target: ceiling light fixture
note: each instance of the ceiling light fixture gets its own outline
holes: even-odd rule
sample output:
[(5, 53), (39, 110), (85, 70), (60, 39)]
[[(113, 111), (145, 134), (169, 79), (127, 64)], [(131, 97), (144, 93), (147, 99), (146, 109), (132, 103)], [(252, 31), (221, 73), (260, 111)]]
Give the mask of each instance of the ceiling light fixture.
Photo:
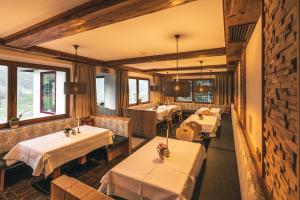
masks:
[(179, 38), (182, 36), (178, 34), (177, 34), (174, 36), (176, 40), (176, 72), (177, 70), (176, 76), (176, 80), (174, 81), (167, 82), (165, 89), (165, 94), (166, 96), (175, 97), (189, 97), (190, 95), (190, 83), (186, 81), (179, 81)]
[[(73, 95), (73, 108), (74, 116), (76, 116), (76, 95), (83, 95), (87, 93), (87, 84), (83, 82), (78, 82), (77, 79), (77, 74), (78, 58), (77, 51), (79, 47), (79, 45), (73, 45), (73, 46), (75, 49), (75, 54), (74, 71), (74, 82), (65, 82), (64, 85), (64, 93), (67, 95)], [(77, 128), (76, 133), (80, 133), (79, 124), (80, 126), (80, 116), (77, 116)]]

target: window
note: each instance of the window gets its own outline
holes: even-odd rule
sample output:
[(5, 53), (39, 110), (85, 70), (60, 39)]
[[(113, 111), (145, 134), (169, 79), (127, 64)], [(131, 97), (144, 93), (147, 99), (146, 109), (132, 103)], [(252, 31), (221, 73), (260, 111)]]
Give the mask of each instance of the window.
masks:
[(133, 78), (129, 78), (128, 82), (129, 88), (129, 103), (130, 105), (142, 103), (148, 103), (150, 100), (150, 83), (149, 79)]
[(97, 101), (97, 105), (104, 105), (105, 99), (104, 87), (105, 77), (96, 77), (96, 89)]
[(209, 103), (213, 102), (213, 92), (211, 91), (202, 92), (202, 93), (195, 91), (194, 89), (200, 86), (209, 87), (209, 86), (214, 84), (214, 79), (204, 79), (202, 80), (189, 80), (189, 81), (191, 84), (191, 96), (189, 97), (176, 97), (176, 101), (194, 102), (205, 103)]
[(54, 114), (56, 110), (56, 73), (55, 71), (53, 72), (42, 72), (40, 73), (41, 77), (41, 98), (40, 96), (41, 102), (41, 112), (44, 113)]
[(6, 61), (1, 61), (0, 66), (0, 128), (4, 128), (8, 126), (8, 121), (10, 118), (17, 117), (22, 113), (21, 124), (26, 124), (39, 122), (54, 119), (66, 117), (69, 115), (69, 96), (64, 94), (64, 83), (69, 81), (70, 70), (66, 68), (62, 68), (49, 66), (25, 63)]
[(137, 79), (133, 79), (129, 78), (128, 82), (129, 90), (129, 104), (137, 104), (138, 100), (137, 102)]
[(49, 70), (31, 68), (17, 67), (17, 115), (23, 114), (22, 120), (44, 117), (56, 115), (66, 114), (66, 95), (65, 97), (63, 86), (66, 81), (66, 72)]
[[(194, 98), (195, 102), (203, 102), (208, 103), (213, 102), (213, 93), (210, 91), (208, 91), (204, 93), (197, 93), (195, 90)], [(213, 79), (207, 79), (203, 80), (196, 80), (194, 81), (195, 87), (202, 85), (202, 86), (207, 87), (208, 87), (214, 83)]]
[(8, 119), (8, 67), (0, 64), (0, 75), (1, 73), (0, 80), (0, 124), (6, 123)]
[(138, 80), (139, 92), (139, 98), (138, 98), (141, 103), (144, 103), (149, 102), (149, 80)]
[(189, 97), (176, 97), (176, 101), (188, 102), (192, 102), (193, 100), (193, 91), (192, 93), (193, 89), (193, 83), (190, 79), (188, 82), (190, 83), (190, 92), (191, 90), (190, 95)]

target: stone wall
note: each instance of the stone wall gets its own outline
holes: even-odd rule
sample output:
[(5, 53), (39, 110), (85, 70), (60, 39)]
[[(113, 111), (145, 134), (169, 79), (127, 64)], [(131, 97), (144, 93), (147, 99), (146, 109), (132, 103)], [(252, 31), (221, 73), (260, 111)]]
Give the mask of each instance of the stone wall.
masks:
[(297, 0), (264, 0), (264, 19), (265, 25), (264, 29), (265, 43), (264, 54), (265, 58), (264, 67), (265, 78), (264, 83), (265, 96), (264, 101), (265, 115), (264, 132), (265, 154), (264, 158), (265, 170), (265, 181), (267, 188), (273, 199), (297, 199), (299, 194), (299, 187), (298, 183), (299, 171), (299, 114), (298, 108), (299, 98), (298, 94), (299, 88), (298, 76), (299, 64), (299, 53), (298, 55), (299, 45), (298, 37), (299, 31), (299, 25), (297, 19), (299, 10)]

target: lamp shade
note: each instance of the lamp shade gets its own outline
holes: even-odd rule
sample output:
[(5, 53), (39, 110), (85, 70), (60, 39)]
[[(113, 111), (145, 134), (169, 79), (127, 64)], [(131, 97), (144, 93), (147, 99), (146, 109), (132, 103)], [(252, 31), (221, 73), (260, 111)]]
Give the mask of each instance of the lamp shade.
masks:
[(87, 87), (86, 83), (80, 82), (65, 82), (64, 85), (64, 93), (67, 94), (86, 94), (87, 92)]
[(210, 87), (205, 85), (197, 85), (194, 89), (195, 92), (198, 93), (206, 93), (210, 92)]
[(169, 81), (171, 82), (167, 82), (165, 88), (164, 93), (166, 96), (175, 97), (190, 97), (191, 93), (190, 92), (190, 82), (184, 81)]

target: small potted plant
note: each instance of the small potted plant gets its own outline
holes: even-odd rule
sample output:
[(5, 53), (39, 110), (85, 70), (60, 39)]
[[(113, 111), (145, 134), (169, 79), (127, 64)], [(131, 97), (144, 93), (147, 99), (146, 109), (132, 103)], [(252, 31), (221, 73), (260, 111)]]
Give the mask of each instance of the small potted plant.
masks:
[(9, 120), (9, 122), (10, 128), (15, 129), (19, 127), (19, 122), (23, 116), (23, 112), (21, 113), (17, 116), (11, 117)]
[(168, 146), (167, 145), (163, 143), (159, 143), (159, 144), (156, 149), (157, 149), (157, 151), (161, 160), (164, 160), (165, 152), (168, 151)]

